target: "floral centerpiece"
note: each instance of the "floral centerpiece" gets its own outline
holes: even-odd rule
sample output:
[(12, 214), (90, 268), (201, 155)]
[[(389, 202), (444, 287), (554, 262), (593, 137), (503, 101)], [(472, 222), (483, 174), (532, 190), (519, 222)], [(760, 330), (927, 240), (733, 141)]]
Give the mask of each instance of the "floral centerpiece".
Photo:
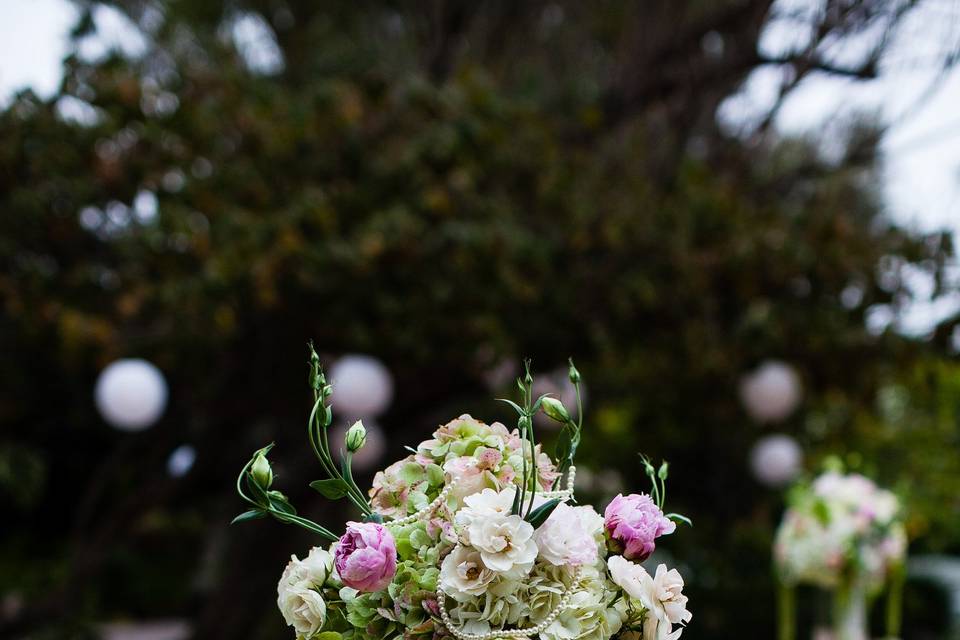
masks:
[(831, 470), (822, 474), (809, 484), (802, 483), (793, 488), (789, 495), (789, 506), (777, 531), (774, 546), (774, 563), (781, 585), (780, 639), (794, 638), (792, 587), (798, 584), (808, 584), (832, 591), (834, 595), (834, 640), (864, 640), (867, 636), (867, 600), (886, 587), (890, 588), (887, 616), (887, 637), (897, 637), (899, 632), (899, 595), (907, 544), (899, 500), (892, 492), (882, 489), (864, 475)]
[[(250, 508), (234, 522), (269, 517), (308, 529), (329, 545), (313, 547), (302, 560), (293, 555), (278, 584), (278, 607), (299, 640), (454, 638), (461, 640), (538, 637), (547, 640), (605, 640), (613, 637), (676, 640), (691, 617), (679, 572), (662, 564), (651, 574), (640, 564), (652, 554), (660, 537), (673, 533), (685, 516), (663, 513), (668, 464), (656, 468), (644, 457), (643, 466), (652, 486), (650, 494), (617, 495), (601, 515), (590, 506), (574, 504), (575, 456), (582, 432), (582, 410), (574, 420), (561, 401), (546, 395), (534, 399), (528, 362), (525, 376), (518, 380), (520, 401), (505, 400), (517, 414), (516, 429), (462, 415), (444, 425), (402, 459), (376, 474), (372, 488), (364, 494), (352, 479), (351, 456), (364, 446), (365, 432), (359, 421), (345, 433), (341, 465), (334, 464), (327, 435), (333, 417), (328, 402), (332, 391), (311, 348), (310, 383), (315, 400), (308, 422), (308, 438), (326, 477), (309, 485), (329, 499), (348, 499), (360, 513), (340, 536), (299, 514), (273, 485), (268, 446), (256, 452), (240, 473), (236, 489)], [(533, 418), (539, 411), (562, 425), (553, 457), (535, 439)], [(571, 361), (568, 375), (580, 395), (580, 375)]]

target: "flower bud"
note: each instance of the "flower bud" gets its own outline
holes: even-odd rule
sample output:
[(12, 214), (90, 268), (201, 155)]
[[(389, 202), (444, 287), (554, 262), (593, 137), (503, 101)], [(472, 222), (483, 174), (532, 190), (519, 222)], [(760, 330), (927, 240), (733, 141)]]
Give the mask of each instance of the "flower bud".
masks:
[(518, 427), (522, 434), (524, 434), (528, 431), (531, 426), (531, 421), (529, 417), (523, 414), (518, 420)]
[(569, 361), (569, 365), (568, 376), (571, 383), (576, 384), (580, 383), (581, 377), (579, 372), (574, 365), (572, 358)]
[(669, 465), (665, 460), (661, 465), (658, 471), (658, 476), (661, 481), (665, 481), (668, 476), (668, 469)]
[(311, 342), (308, 344), (309, 350), (309, 386), (315, 391), (319, 391), (325, 386), (326, 382), (320, 363), (320, 359)]
[(561, 423), (566, 423), (570, 421), (570, 415), (562, 403), (562, 402), (557, 399), (548, 396), (548, 397), (543, 398), (541, 406), (545, 414), (552, 419)]
[(272, 469), (269, 462), (264, 454), (260, 453), (256, 457), (249, 471), (257, 485), (266, 490), (271, 486), (273, 479)]
[(366, 438), (366, 432), (361, 420), (358, 420), (349, 428), (345, 436), (345, 444), (347, 449), (350, 453), (354, 453), (364, 446)]

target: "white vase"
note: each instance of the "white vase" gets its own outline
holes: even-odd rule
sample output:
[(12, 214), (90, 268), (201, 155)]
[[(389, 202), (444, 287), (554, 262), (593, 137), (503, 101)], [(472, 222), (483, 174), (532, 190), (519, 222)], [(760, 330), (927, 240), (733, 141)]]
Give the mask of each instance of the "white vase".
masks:
[(861, 577), (857, 576), (838, 587), (834, 595), (834, 640), (869, 640), (869, 636), (867, 612), (867, 595), (864, 581)]

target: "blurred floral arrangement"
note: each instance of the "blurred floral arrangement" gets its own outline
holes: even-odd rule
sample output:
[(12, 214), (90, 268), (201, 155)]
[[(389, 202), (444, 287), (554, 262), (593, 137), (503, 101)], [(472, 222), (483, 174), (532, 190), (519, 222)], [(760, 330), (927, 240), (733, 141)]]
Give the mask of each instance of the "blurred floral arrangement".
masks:
[[(691, 619), (680, 573), (661, 564), (652, 576), (641, 564), (654, 551), (658, 537), (675, 532), (677, 522), (690, 523), (683, 515), (664, 513), (668, 464), (655, 468), (645, 457), (642, 464), (652, 485), (651, 494), (617, 495), (606, 508), (603, 517), (589, 505), (573, 506), (576, 471), (574, 461), (582, 430), (582, 409), (574, 420), (562, 402), (545, 394), (535, 399), (528, 361), (525, 376), (517, 380), (521, 401), (503, 400), (518, 413), (515, 430), (498, 423), (488, 425), (465, 414), (442, 426), (405, 458), (378, 472), (366, 496), (352, 478), (351, 457), (365, 445), (365, 429), (359, 420), (345, 433), (341, 465), (334, 464), (327, 435), (333, 416), (328, 401), (333, 392), (311, 347), (310, 382), (315, 401), (308, 421), (309, 442), (327, 477), (309, 484), (328, 499), (348, 499), (363, 514), (360, 521), (348, 522), (342, 536), (299, 515), (284, 495), (274, 488), (267, 446), (254, 454), (238, 476), (237, 492), (250, 507), (233, 522), (268, 517), (306, 528), (331, 544), (314, 547), (302, 561), (293, 555), (278, 584), (278, 607), (299, 640), (317, 640), (451, 637), (461, 640), (538, 637), (547, 640), (604, 640), (615, 637), (675, 640)], [(553, 458), (535, 440), (533, 417), (540, 412), (562, 425)], [(580, 406), (580, 374), (570, 361), (569, 376)]]
[(907, 542), (900, 501), (894, 493), (879, 487), (870, 479), (858, 473), (844, 473), (837, 468), (823, 473), (811, 483), (800, 483), (791, 489), (785, 514), (776, 534), (774, 546), (774, 564), (781, 584), (780, 611), (780, 640), (794, 638), (793, 587), (799, 584), (808, 584), (832, 591), (834, 595), (833, 623), (835, 640), (864, 640), (867, 636), (868, 601), (887, 588), (887, 637), (894, 638), (899, 636), (902, 580), (907, 547)]

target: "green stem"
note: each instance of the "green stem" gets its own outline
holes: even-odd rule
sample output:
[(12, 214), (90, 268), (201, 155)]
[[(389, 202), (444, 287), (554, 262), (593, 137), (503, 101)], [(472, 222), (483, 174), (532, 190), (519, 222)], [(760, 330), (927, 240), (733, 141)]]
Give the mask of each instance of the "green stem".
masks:
[(324, 443), (321, 439), (322, 426), (319, 422), (318, 410), (323, 404), (324, 397), (320, 394), (315, 394), (315, 402), (311, 411), (308, 423), (308, 436), (312, 447), (325, 472), (332, 478), (339, 478), (337, 471), (324, 447)]
[(531, 450), (532, 474), (532, 484), (531, 491), (525, 517), (532, 511), (538, 483), (538, 469), (533, 421), (533, 417), (530, 415), (529, 426), (529, 439)]
[(352, 458), (353, 454), (347, 450), (343, 455), (345, 476), (345, 480), (348, 486), (348, 496), (351, 500), (361, 511), (365, 515), (369, 515), (371, 512), (370, 506), (363, 497), (352, 476)]
[(888, 638), (899, 638), (902, 624), (902, 618), (903, 590), (906, 574), (904, 564), (899, 564), (891, 569), (890, 584), (887, 597), (886, 618), (886, 634)]
[(796, 634), (796, 596), (794, 588), (778, 579), (777, 605), (778, 625), (777, 640), (795, 640)]
[(246, 463), (238, 476), (236, 484), (237, 491), (241, 498), (248, 503), (256, 508), (271, 514), (278, 520), (285, 523), (295, 524), (312, 532), (320, 535), (326, 538), (332, 542), (339, 539), (336, 535), (320, 525), (309, 520), (301, 517), (276, 510), (272, 505), (268, 504), (265, 506), (255, 501), (244, 492), (242, 486), (242, 482), (254, 459), (252, 459)]
[[(348, 496), (357, 508), (365, 515), (369, 515), (371, 511), (369, 504), (352, 477), (346, 478), (339, 471), (333, 461), (329, 449), (329, 443), (327, 437), (327, 431), (326, 408), (323, 404), (325, 397), (315, 392), (315, 402), (311, 411), (308, 423), (308, 435), (313, 449), (324, 470), (330, 478), (343, 480), (348, 488)], [(318, 414), (319, 407), (324, 407), (324, 418), (322, 422)]]

